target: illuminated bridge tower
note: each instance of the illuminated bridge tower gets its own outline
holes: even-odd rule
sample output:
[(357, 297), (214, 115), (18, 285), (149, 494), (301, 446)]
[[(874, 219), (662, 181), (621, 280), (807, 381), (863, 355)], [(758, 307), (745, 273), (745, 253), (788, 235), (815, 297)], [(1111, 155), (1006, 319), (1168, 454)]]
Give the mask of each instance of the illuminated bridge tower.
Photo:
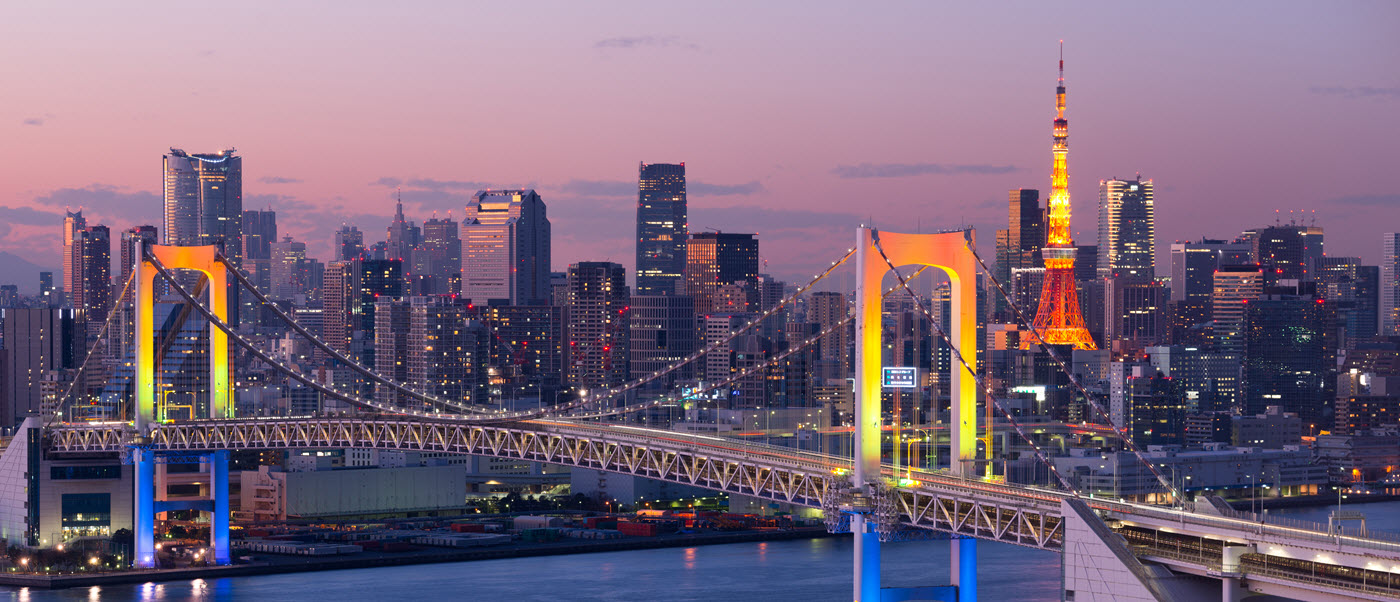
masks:
[[(1067, 121), (1064, 117), (1065, 106), (1065, 88), (1063, 74), (1063, 55), (1062, 45), (1056, 96), (1057, 114), (1053, 127), (1053, 156), (1052, 187), (1048, 203), (1048, 228), (1046, 245), (1042, 249), (1045, 265), (1045, 274), (1038, 311), (1033, 321), (1034, 328), (1045, 339), (1043, 343), (1055, 345), (1073, 345), (1075, 349), (1096, 349), (1096, 345), (1088, 332), (1082, 317), (1077, 293), (1074, 267), (1077, 251), (1070, 233), (1071, 212), (1067, 170), (1068, 134)], [(1023, 349), (1036, 342), (1033, 336), (1024, 340)]]

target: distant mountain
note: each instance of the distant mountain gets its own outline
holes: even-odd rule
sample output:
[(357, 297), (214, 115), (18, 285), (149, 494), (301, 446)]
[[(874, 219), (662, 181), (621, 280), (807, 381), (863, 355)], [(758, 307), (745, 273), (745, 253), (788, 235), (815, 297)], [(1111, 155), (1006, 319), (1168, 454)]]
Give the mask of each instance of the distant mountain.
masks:
[(61, 286), (60, 281), (62, 276), (59, 269), (40, 266), (12, 253), (0, 251), (0, 284), (13, 284), (18, 285), (20, 293), (26, 295), (34, 295), (38, 293), (40, 271), (50, 271), (54, 272), (55, 287)]

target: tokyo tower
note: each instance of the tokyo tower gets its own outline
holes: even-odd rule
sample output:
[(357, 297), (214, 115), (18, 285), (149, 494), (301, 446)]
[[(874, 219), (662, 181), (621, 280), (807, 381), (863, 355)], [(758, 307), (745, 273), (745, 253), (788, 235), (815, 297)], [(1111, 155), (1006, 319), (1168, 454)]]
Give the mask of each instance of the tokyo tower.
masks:
[[(1064, 113), (1066, 105), (1065, 96), (1063, 46), (1061, 41), (1058, 84), (1056, 92), (1057, 116), (1053, 123), (1053, 156), (1052, 187), (1048, 203), (1048, 227), (1046, 244), (1042, 249), (1045, 271), (1039, 306), (1033, 324), (1035, 331), (1044, 337), (1044, 343), (1055, 345), (1072, 345), (1076, 349), (1092, 350), (1097, 348), (1085, 325), (1078, 300), (1074, 270), (1077, 252), (1070, 233), (1071, 212), (1067, 170), (1068, 128)], [(1038, 342), (1033, 334), (1022, 345), (1023, 350)]]

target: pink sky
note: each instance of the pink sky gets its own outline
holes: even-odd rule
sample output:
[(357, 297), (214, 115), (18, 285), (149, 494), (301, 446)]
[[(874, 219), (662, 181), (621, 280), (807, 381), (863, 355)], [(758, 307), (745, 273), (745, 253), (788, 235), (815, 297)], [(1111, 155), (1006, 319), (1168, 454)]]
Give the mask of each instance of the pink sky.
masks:
[(328, 257), (332, 230), (344, 221), (382, 239), (398, 180), (411, 218), (454, 212), (477, 187), (535, 187), (547, 202), (555, 229), (554, 268), (576, 261), (610, 259), (631, 267), (637, 162), (687, 162), (693, 230), (758, 231), (769, 272), (792, 280), (812, 272), (847, 248), (861, 220), (889, 229), (935, 229), (974, 224), (986, 250), (1005, 220), (1006, 190), (1017, 187), (1048, 189), (1056, 44), (1066, 39), (1071, 186), (1078, 242), (1093, 244), (1098, 179), (1142, 174), (1156, 180), (1160, 272), (1165, 272), (1165, 245), (1176, 239), (1231, 236), (1274, 221), (1274, 209), (1314, 209), (1330, 254), (1378, 260), (1381, 232), (1400, 230), (1400, 195), (1390, 177), (1400, 153), (1400, 43), (1392, 32), (1400, 13), (1395, 4), (1175, 3), (1163, 6), (1023, 2), (984, 10), (949, 4), (667, 3), (414, 3), (399, 9), (380, 3), (6, 4), (0, 7), (0, 66), (0, 249), (56, 267), (61, 211), (68, 203), (116, 229), (159, 218), (160, 156), (171, 145), (200, 153), (234, 145), (244, 157), (245, 209), (273, 205), (281, 230), (309, 243), (312, 256)]

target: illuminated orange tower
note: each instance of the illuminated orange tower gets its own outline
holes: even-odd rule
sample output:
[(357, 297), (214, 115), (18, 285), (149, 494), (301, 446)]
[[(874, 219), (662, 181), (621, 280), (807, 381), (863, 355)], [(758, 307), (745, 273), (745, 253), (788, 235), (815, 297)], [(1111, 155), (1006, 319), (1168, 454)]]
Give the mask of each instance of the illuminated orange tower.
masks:
[[(1063, 71), (1063, 43), (1061, 42), (1058, 85), (1056, 92), (1057, 116), (1053, 123), (1053, 156), (1052, 187), (1048, 203), (1048, 227), (1046, 244), (1042, 250), (1045, 266), (1045, 271), (1038, 310), (1033, 322), (1034, 329), (1045, 339), (1045, 343), (1057, 345), (1073, 345), (1075, 349), (1097, 349), (1086, 327), (1079, 306), (1074, 270), (1077, 252), (1070, 234), (1071, 211), (1067, 169), (1068, 129), (1064, 113), (1066, 104)], [(1037, 342), (1032, 335), (1023, 344), (1024, 349)]]

